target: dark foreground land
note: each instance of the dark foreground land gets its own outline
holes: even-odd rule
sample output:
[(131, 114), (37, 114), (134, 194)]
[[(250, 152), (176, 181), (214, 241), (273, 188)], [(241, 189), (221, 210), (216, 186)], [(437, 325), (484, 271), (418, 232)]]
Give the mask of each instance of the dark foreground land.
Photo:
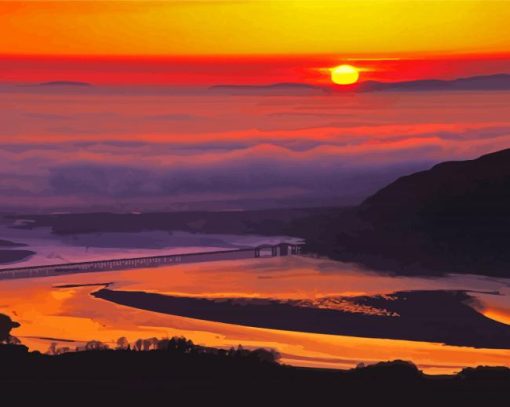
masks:
[(396, 361), (343, 371), (298, 368), (278, 365), (268, 352), (254, 351), (221, 351), (198, 347), (194, 345), (147, 351), (123, 350), (96, 350), (67, 353), (53, 356), (28, 352), (24, 346), (2, 345), (0, 349), (0, 400), (1, 406), (16, 405), (64, 405), (149, 405), (176, 405), (199, 405), (270, 405), (309, 404), (345, 405), (354, 403), (359, 406), (378, 405), (384, 406), (395, 405), (473, 405), (486, 406), (499, 405), (507, 399), (510, 386), (510, 368), (486, 368), (466, 369), (457, 375), (447, 376), (427, 376), (410, 363)]
[(264, 349), (247, 350), (240, 347), (227, 350), (199, 346), (184, 338), (151, 338), (130, 343), (124, 338), (118, 338), (116, 350), (111, 350), (101, 342), (91, 341), (73, 351), (69, 347), (59, 348), (53, 343), (46, 354), (31, 352), (9, 333), (20, 325), (0, 313), (0, 406), (57, 405), (70, 405), (105, 406), (181, 404), (186, 405), (271, 405), (310, 404), (344, 405), (354, 403), (358, 406), (386, 405), (468, 405), (491, 406), (507, 401), (510, 384), (510, 369), (502, 367), (482, 367), (465, 369), (456, 375), (444, 376), (426, 376), (413, 364), (401, 361), (388, 362), (349, 370), (333, 370), (298, 368), (278, 364), (278, 353)]

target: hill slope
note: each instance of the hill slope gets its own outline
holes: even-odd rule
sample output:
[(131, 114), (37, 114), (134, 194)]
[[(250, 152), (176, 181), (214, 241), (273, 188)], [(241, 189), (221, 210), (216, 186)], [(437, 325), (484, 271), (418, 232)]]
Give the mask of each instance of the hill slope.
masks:
[(468, 273), (503, 276), (510, 276), (510, 175), (510, 150), (503, 150), (474, 160), (457, 162), (448, 162), (437, 165), (431, 169), (398, 179), (369, 198), (356, 210), (357, 223), (346, 225), (345, 219), (339, 218), (333, 227), (333, 237), (329, 231), (314, 242), (314, 246), (326, 254), (342, 260), (358, 262), (368, 266), (401, 274), (416, 274)]
[(466, 218), (470, 216), (476, 219), (501, 218), (510, 218), (510, 149), (483, 156), (475, 160), (441, 163), (428, 170), (403, 177), (379, 191), (364, 202), (361, 208), (363, 213), (374, 221), (394, 220), (404, 215), (423, 218), (430, 220), (441, 218)]

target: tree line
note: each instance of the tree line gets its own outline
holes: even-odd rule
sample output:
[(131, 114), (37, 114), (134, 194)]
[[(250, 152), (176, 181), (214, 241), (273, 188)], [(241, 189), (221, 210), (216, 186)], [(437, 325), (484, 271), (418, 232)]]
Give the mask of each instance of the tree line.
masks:
[[(252, 350), (243, 348), (241, 345), (227, 349), (208, 347), (195, 344), (190, 340), (184, 337), (158, 338), (155, 337), (143, 339), (138, 339), (132, 343), (125, 337), (120, 337), (113, 348), (103, 342), (96, 340), (89, 341), (84, 344), (74, 347), (60, 345), (56, 342), (52, 342), (46, 352), (49, 355), (59, 355), (72, 352), (110, 351), (133, 352), (145, 352), (152, 351), (171, 352), (180, 354), (203, 355), (211, 355), (230, 358), (245, 359), (252, 359), (260, 362), (269, 363), (277, 363), (280, 357), (278, 353), (271, 349), (258, 348)], [(21, 345), (19, 339), (11, 335), (11, 330), (21, 325), (5, 315), (0, 314), (0, 344)]]

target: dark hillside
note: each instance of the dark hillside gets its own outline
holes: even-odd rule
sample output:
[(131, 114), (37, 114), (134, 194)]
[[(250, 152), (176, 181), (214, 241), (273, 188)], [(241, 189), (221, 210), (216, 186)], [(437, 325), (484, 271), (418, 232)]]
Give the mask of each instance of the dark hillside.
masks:
[(417, 274), (468, 273), (510, 277), (510, 173), (510, 150), (503, 150), (474, 160), (442, 163), (429, 170), (403, 177), (371, 196), (351, 214), (350, 219), (341, 216), (331, 223), (330, 227), (310, 241), (312, 248), (320, 253), (342, 260), (357, 262), (373, 268), (401, 274)]

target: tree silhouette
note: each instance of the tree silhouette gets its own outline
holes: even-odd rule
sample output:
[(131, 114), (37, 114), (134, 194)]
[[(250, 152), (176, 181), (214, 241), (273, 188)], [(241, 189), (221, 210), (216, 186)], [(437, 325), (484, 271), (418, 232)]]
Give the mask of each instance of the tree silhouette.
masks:
[(47, 354), (52, 355), (57, 355), (58, 353), (57, 344), (56, 342), (52, 342), (49, 347), (47, 351)]
[(0, 314), (0, 344), (3, 343), (7, 344), (12, 342), (13, 338), (10, 334), (11, 330), (20, 326), (20, 324), (11, 320), (11, 318), (6, 315), (2, 314)]
[(88, 351), (99, 351), (106, 350), (108, 349), (108, 345), (96, 340), (94, 340), (87, 342), (85, 345), (85, 350)]
[(280, 358), (280, 354), (274, 350), (270, 350), (262, 348), (259, 348), (252, 351), (251, 350), (251, 355), (259, 361), (265, 363), (276, 363)]
[(157, 350), (158, 348), (159, 339), (155, 337), (151, 337), (153, 338), (149, 338), (149, 341), (151, 342), (151, 346), (150, 344), (152, 350)]
[(145, 339), (142, 341), (143, 351), (149, 351), (151, 349), (152, 341), (149, 339)]
[(126, 337), (119, 337), (116, 343), (117, 345), (117, 350), (127, 350), (129, 347), (129, 343)]
[(143, 349), (143, 341), (142, 339), (138, 339), (134, 344), (134, 346), (133, 346), (136, 351), (142, 351)]

